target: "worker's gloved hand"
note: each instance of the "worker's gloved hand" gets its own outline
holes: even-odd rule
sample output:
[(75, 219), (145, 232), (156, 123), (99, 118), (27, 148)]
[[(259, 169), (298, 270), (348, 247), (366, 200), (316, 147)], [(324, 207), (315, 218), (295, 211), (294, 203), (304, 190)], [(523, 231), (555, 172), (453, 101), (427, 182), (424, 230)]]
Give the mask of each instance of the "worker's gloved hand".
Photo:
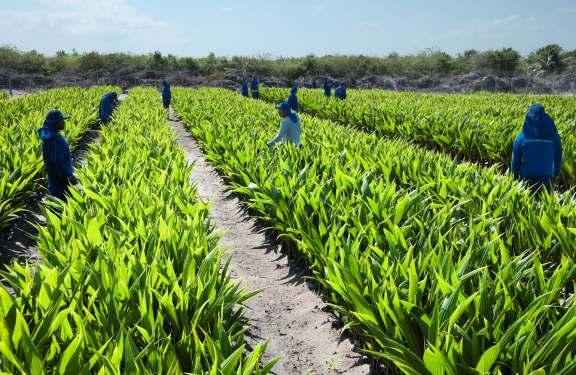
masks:
[(68, 180), (71, 185), (77, 185), (79, 183), (76, 177), (77, 176), (71, 175), (73, 176), (70, 176)]

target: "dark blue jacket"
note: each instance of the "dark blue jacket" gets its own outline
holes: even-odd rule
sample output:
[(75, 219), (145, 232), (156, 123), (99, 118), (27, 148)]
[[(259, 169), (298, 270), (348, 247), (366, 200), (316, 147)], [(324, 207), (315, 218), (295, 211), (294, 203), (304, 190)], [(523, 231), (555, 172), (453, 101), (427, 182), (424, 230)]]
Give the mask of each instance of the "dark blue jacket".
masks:
[(162, 100), (165, 105), (169, 105), (171, 101), (171, 90), (170, 85), (167, 81), (163, 81), (162, 94)]
[(248, 97), (249, 95), (249, 90), (247, 82), (243, 82), (241, 86), (241, 95), (245, 97)]
[(289, 96), (287, 102), (290, 106), (291, 110), (294, 111), (298, 112), (299, 110), (299, 104), (297, 96), (298, 87), (293, 87)]
[(531, 107), (526, 117), (522, 131), (517, 137), (514, 143), (512, 159), (512, 172), (524, 178), (539, 177), (548, 177), (557, 176), (560, 174), (562, 163), (562, 151), (561, 140), (554, 122), (545, 111), (542, 105), (536, 104)]
[(254, 77), (251, 82), (251, 90), (254, 91), (259, 91), (259, 82), (257, 78), (255, 77)]
[(44, 162), (48, 177), (48, 188), (51, 195), (58, 197), (63, 197), (69, 184), (68, 180), (73, 174), (73, 169), (71, 155), (68, 143), (64, 137), (58, 132), (50, 127), (50, 124), (46, 124), (37, 131), (42, 141), (42, 150)]
[(117, 93), (113, 92), (103, 95), (101, 100), (99, 108), (99, 117), (102, 123), (108, 123), (115, 107), (116, 107)]
[(334, 96), (338, 99), (342, 100), (346, 99), (347, 95), (345, 86), (344, 85), (340, 85), (335, 89)]
[(331, 91), (332, 87), (330, 83), (326, 82), (324, 84), (324, 95), (327, 97), (331, 97)]

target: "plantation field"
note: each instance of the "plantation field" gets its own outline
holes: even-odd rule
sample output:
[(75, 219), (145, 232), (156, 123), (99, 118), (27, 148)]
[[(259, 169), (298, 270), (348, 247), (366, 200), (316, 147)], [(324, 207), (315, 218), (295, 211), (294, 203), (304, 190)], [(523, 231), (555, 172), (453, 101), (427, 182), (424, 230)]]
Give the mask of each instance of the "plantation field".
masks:
[[(262, 89), (262, 95), (270, 102), (247, 99), (228, 90), (172, 88), (172, 108), (235, 193), (301, 260), (307, 272), (365, 355), (397, 374), (576, 374), (576, 302), (573, 294), (576, 281), (576, 203), (570, 191), (535, 198), (527, 188), (501, 172), (530, 101), (542, 101), (557, 121), (565, 142), (564, 184), (571, 185), (576, 107), (571, 98), (488, 95), (463, 96), (396, 94), (379, 91), (351, 91), (348, 101), (326, 100), (319, 91), (301, 90), (303, 149), (284, 144), (269, 149), (265, 143), (276, 133), (280, 119), (271, 102), (285, 100), (286, 89)], [(41, 203), (47, 223), (37, 229), (38, 264), (11, 264), (0, 275), (0, 373), (120, 374), (125, 373), (270, 374), (276, 362), (265, 337), (253, 336), (251, 329), (260, 322), (248, 319), (244, 303), (258, 294), (232, 279), (234, 259), (225, 260), (218, 229), (210, 218), (211, 205), (198, 199), (196, 186), (190, 185), (189, 155), (180, 145), (155, 88), (134, 88), (116, 110), (111, 123), (99, 129), (99, 141), (91, 144), (83, 167), (77, 170), (79, 182), (66, 201), (47, 200)], [(114, 87), (56, 89), (14, 100), (0, 100), (0, 167), (0, 231), (5, 230), (42, 186), (42, 157), (37, 132), (48, 110), (55, 107), (72, 116), (64, 133), (74, 147), (96, 118), (100, 96)], [(284, 314), (269, 319), (292, 319), (299, 306), (288, 306)]]
[[(484, 94), (464, 95), (401, 93), (379, 90), (348, 90), (348, 98), (344, 101), (325, 98), (322, 91), (303, 89), (298, 94), (301, 108), (303, 112), (343, 124), (358, 127), (391, 138), (397, 137), (445, 152), (462, 159), (487, 164), (501, 163), (503, 169), (509, 168), (514, 140), (521, 128), (530, 104), (542, 103), (556, 122), (562, 139), (564, 151), (564, 160), (560, 182), (566, 187), (576, 186), (576, 102), (573, 97), (496, 94)], [(286, 101), (289, 91), (286, 89), (261, 88), (261, 98), (274, 102)]]
[(457, 163), (446, 156), (420, 149), (405, 141), (393, 141), (340, 126), (328, 121), (302, 115), (305, 147), (301, 150), (288, 146), (268, 151), (265, 145), (277, 128), (278, 117), (272, 106), (219, 89), (186, 90), (177, 89), (174, 106), (204, 148), (208, 159), (217, 166), (254, 210), (285, 237), (293, 241), (349, 328), (360, 334), (362, 345), (371, 356), (389, 360), (405, 373), (414, 374), (542, 373), (569, 374), (575, 372), (576, 364), (572, 349), (576, 343), (576, 308), (571, 292), (574, 288), (576, 220), (574, 204), (569, 196), (547, 197), (541, 204), (536, 202), (525, 188), (490, 168)]
[(207, 206), (195, 198), (195, 191), (188, 183), (189, 168), (169, 126), (155, 90), (135, 89), (117, 111), (113, 122), (102, 130), (101, 141), (92, 147), (85, 167), (79, 171), (80, 187), (72, 188), (71, 195), (64, 206), (52, 202), (46, 213), (49, 224), (40, 230), (38, 245), (42, 261), (39, 265), (14, 265), (3, 276), (14, 291), (13, 296), (0, 287), (0, 369), (5, 373), (61, 373), (80, 374), (161, 373), (266, 374), (271, 365), (260, 369), (260, 358), (265, 346), (260, 344), (248, 352), (244, 347), (241, 303), (252, 295), (230, 281), (227, 267), (222, 268), (220, 251), (209, 221)]
[(40, 141), (36, 130), (41, 127), (47, 112), (51, 109), (58, 108), (71, 117), (67, 122), (67, 128), (64, 134), (73, 148), (80, 138), (97, 119), (97, 110), (101, 96), (105, 93), (114, 90), (119, 91), (118, 88), (104, 86), (87, 89), (73, 88), (57, 89), (8, 101), (0, 101), (0, 231), (5, 228), (25, 206), (27, 201), (39, 187), (38, 181), (42, 174), (43, 165)]

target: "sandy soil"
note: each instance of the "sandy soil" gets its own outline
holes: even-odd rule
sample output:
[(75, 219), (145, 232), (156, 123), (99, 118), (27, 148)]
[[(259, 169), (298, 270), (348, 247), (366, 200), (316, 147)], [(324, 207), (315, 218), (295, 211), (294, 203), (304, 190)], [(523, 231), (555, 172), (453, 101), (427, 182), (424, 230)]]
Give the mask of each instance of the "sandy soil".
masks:
[(206, 162), (199, 146), (172, 111), (170, 123), (177, 136), (178, 141), (184, 149), (189, 163), (195, 164), (190, 182), (196, 184), (200, 199), (211, 203), (211, 218), (217, 230), (224, 234), (220, 244), (230, 251), (232, 278), (242, 282), (244, 287), (250, 290), (263, 289), (262, 293), (249, 300), (246, 314), (249, 321), (248, 344), (252, 345), (263, 340), (270, 340), (266, 357), (282, 356), (275, 369), (275, 374), (368, 374), (370, 370), (367, 359), (352, 351), (354, 347), (350, 340), (341, 336), (336, 327), (341, 325), (333, 316), (324, 311), (325, 304), (305, 279), (304, 270), (292, 264), (281, 252), (276, 243), (270, 241), (258, 227), (257, 221), (249, 216), (239, 200), (232, 195), (213, 167)]

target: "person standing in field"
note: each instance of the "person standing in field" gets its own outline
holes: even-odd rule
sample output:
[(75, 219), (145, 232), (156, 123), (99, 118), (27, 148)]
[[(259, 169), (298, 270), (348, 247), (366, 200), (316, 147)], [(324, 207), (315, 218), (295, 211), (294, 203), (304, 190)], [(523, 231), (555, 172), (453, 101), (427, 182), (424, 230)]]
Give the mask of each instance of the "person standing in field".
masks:
[(335, 98), (341, 100), (345, 100), (347, 96), (345, 84), (342, 83), (341, 82), (335, 90), (334, 94)]
[(244, 97), (249, 97), (249, 91), (248, 84), (245, 79), (244, 81), (243, 79), (241, 86), (241, 95)]
[(331, 96), (331, 92), (332, 86), (328, 80), (326, 79), (324, 83), (323, 89), (324, 87), (324, 93), (325, 97), (330, 98)]
[(299, 112), (299, 104), (297, 96), (298, 88), (297, 86), (293, 86), (292, 88), (289, 96), (287, 102), (289, 104), (292, 111)]
[(162, 84), (162, 91), (161, 91), (163, 106), (166, 109), (168, 109), (170, 105), (171, 101), (171, 90), (170, 85), (168, 81), (164, 80)]
[(258, 99), (260, 98), (259, 91), (259, 82), (256, 76), (253, 76), (251, 83), (251, 92), (252, 96), (254, 99)]
[(275, 137), (267, 143), (268, 147), (272, 147), (275, 143), (282, 143), (286, 141), (290, 142), (298, 147), (302, 147), (300, 138), (301, 136), (301, 129), (300, 120), (297, 114), (291, 111), (290, 105), (286, 102), (284, 102), (275, 107), (282, 119), (279, 130)]
[(48, 178), (48, 189), (51, 195), (57, 198), (64, 199), (70, 185), (77, 185), (77, 180), (74, 174), (69, 144), (60, 132), (65, 129), (65, 121), (68, 117), (64, 116), (61, 111), (55, 109), (50, 111), (46, 117), (42, 127), (37, 131), (42, 143), (42, 154)]
[(104, 124), (108, 124), (114, 110), (118, 103), (118, 98), (116, 92), (111, 92), (104, 95), (101, 100), (99, 108), (99, 115), (100, 121)]
[(552, 187), (552, 179), (560, 175), (562, 163), (562, 152), (561, 139), (554, 122), (550, 116), (546, 113), (544, 108), (541, 104), (536, 104), (531, 106), (525, 119), (522, 130), (516, 139), (513, 146), (512, 163), (511, 168), (515, 178), (519, 179), (528, 183), (534, 192), (539, 191), (544, 187), (551, 193)]

